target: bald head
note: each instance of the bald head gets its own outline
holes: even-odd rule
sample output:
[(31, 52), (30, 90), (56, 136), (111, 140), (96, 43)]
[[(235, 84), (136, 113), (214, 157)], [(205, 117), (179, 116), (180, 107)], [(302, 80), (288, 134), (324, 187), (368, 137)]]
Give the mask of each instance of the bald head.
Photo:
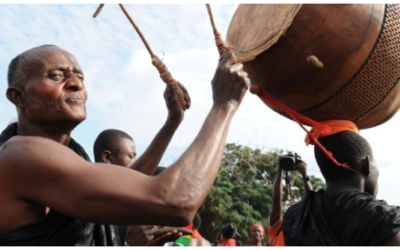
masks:
[(20, 54), (13, 59), (9, 65), (8, 72), (8, 86), (19, 87), (19, 88), (23, 87), (27, 80), (29, 74), (29, 70), (32, 66), (37, 61), (33, 55), (36, 52), (44, 49), (51, 48), (55, 48), (62, 49), (54, 45), (43, 45), (41, 46), (35, 47), (24, 52)]
[(16, 105), (18, 112), (19, 120), (25, 119), (38, 125), (41, 123), (55, 123), (59, 127), (61, 122), (70, 129), (78, 124), (86, 118), (86, 109), (85, 104), (87, 97), (87, 93), (84, 84), (84, 75), (76, 59), (71, 53), (53, 45), (45, 45), (33, 48), (22, 53), (12, 60), (9, 66), (8, 77), (8, 81), (7, 98)]

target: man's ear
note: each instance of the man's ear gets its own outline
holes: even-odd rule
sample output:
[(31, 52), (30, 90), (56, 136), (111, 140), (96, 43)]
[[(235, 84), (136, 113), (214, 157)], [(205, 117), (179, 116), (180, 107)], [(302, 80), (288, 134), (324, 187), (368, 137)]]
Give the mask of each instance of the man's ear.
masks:
[(102, 162), (110, 164), (111, 162), (110, 163), (112, 156), (112, 155), (110, 151), (106, 150), (104, 150), (101, 155), (101, 158)]
[(20, 88), (14, 87), (8, 87), (6, 94), (9, 101), (10, 101), (19, 108), (24, 108), (26, 105), (25, 101), (23, 97), (23, 92)]
[(361, 172), (363, 176), (369, 176), (370, 174), (370, 156), (367, 156), (365, 159), (361, 160)]

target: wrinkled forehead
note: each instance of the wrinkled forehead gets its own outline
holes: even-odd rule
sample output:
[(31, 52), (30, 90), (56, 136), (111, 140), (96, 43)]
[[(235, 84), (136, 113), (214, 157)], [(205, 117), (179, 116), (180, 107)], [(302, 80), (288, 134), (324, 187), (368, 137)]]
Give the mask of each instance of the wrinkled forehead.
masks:
[(79, 71), (81, 71), (80, 65), (75, 57), (69, 52), (57, 47), (49, 46), (50, 47), (39, 48), (29, 52), (28, 57), (29, 64), (34, 68), (38, 70), (43, 69), (41, 70), (46, 70), (54, 68), (70, 68)]

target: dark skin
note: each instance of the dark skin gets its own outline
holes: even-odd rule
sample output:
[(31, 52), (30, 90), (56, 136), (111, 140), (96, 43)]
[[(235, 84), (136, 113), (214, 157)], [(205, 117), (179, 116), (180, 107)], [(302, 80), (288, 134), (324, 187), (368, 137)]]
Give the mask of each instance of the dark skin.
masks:
[[(242, 100), (249, 85), (249, 80), (241, 64), (233, 64), (231, 53), (227, 55), (221, 60), (212, 82), (214, 97), (213, 105), (197, 137), (188, 149), (179, 159), (160, 175), (155, 177), (110, 164), (88, 163), (66, 147), (70, 139), (70, 134), (75, 127), (86, 118), (85, 100), (87, 96), (83, 82), (77, 75), (82, 72), (76, 59), (68, 52), (57, 47), (45, 47), (30, 52), (29, 56), (36, 59), (32, 66), (26, 84), (21, 88), (10, 87), (7, 91), (7, 98), (16, 105), (18, 111), (20, 134), (7, 141), (0, 150), (0, 203), (8, 205), (0, 207), (0, 232), (5, 232), (26, 224), (41, 221), (46, 215), (46, 207), (76, 219), (105, 224), (157, 224), (184, 226), (189, 224), (208, 193), (214, 181), (219, 168), (230, 123)], [(50, 71), (62, 67), (69, 74), (61, 80), (48, 77)], [(34, 95), (43, 105), (34, 106), (27, 100)]]
[[(166, 233), (156, 238), (154, 237), (157, 227), (150, 225), (136, 225), (132, 226), (128, 226), (125, 241), (131, 246), (157, 246), (165, 244), (166, 242), (173, 241), (177, 240), (183, 234), (176, 230)], [(121, 166), (128, 167), (132, 165), (136, 159), (136, 148), (134, 142), (131, 140), (126, 138), (122, 138), (119, 142), (118, 148), (118, 152), (113, 153), (108, 150), (104, 150), (101, 158), (102, 162)]]
[(159, 236), (155, 237), (154, 234), (160, 229), (155, 226), (141, 225), (139, 226), (129, 226), (126, 237), (126, 242), (131, 246), (161, 246), (168, 242), (174, 241), (184, 234), (176, 230), (171, 230), (171, 232), (164, 233)]
[[(271, 227), (281, 220), (282, 214), (282, 174), (283, 170), (282, 166), (278, 163), (278, 168), (274, 183), (273, 197), (273, 201), (271, 213), (270, 218), (270, 225)], [(301, 174), (303, 178), (305, 191), (309, 191), (313, 189), (312, 188), (310, 181), (306, 180), (307, 173), (306, 169), (306, 165), (307, 165), (305, 162), (298, 158), (296, 161), (295, 170), (298, 170)]]
[[(156, 238), (154, 236), (154, 232), (158, 229), (154, 226), (150, 225), (138, 225), (134, 226), (129, 226), (127, 231), (125, 241), (131, 246), (151, 246), (162, 245), (169, 241), (174, 241), (180, 237), (183, 234), (175, 230), (176, 231), (169, 232)], [(113, 152), (113, 153), (109, 150), (105, 150), (102, 152), (101, 159), (103, 163), (113, 164), (125, 167), (128, 167), (132, 165), (136, 159), (136, 148), (134, 143), (131, 139), (125, 138), (121, 138), (118, 144), (118, 152)]]
[[(109, 163), (126, 167), (129, 167), (142, 173), (149, 175), (153, 175), (161, 160), (161, 159), (175, 132), (184, 118), (184, 112), (174, 86), (167, 86), (164, 95), (168, 111), (168, 116), (165, 123), (143, 154), (136, 160), (137, 151), (136, 153), (136, 147), (133, 141), (128, 139), (124, 138), (119, 141), (119, 152), (112, 152), (109, 150), (104, 150), (101, 155), (102, 162)], [(181, 85), (180, 85), (184, 92), (186, 103), (185, 109), (189, 109), (191, 104), (189, 95), (186, 89)]]
[(136, 160), (137, 153), (136, 151), (136, 147), (133, 141), (127, 138), (122, 138), (117, 142), (118, 144), (118, 151), (116, 152), (111, 152), (111, 150), (105, 150), (102, 152), (100, 162), (112, 164), (127, 167), (131, 166)]
[(252, 244), (258, 246), (262, 246), (262, 240), (264, 237), (264, 235), (262, 233), (262, 229), (259, 227), (257, 226), (253, 228), (251, 234)]
[[(363, 192), (370, 193), (375, 199), (378, 191), (378, 182), (379, 172), (376, 165), (373, 155), (369, 155), (364, 159), (360, 160), (358, 164), (355, 168), (357, 171), (350, 176), (349, 178), (341, 180), (330, 180), (329, 178), (325, 178), (326, 180), (326, 192), (328, 196), (332, 196), (336, 193), (343, 191), (347, 189), (357, 189)], [(390, 238), (380, 243), (380, 245), (385, 246), (400, 246), (400, 233), (398, 233), (391, 238)]]
[(377, 168), (374, 160), (372, 156), (369, 156), (364, 159), (359, 161), (359, 165), (354, 169), (358, 170), (347, 177), (349, 178), (337, 180), (332, 180), (328, 178), (325, 178), (326, 182), (326, 192), (328, 196), (334, 195), (334, 194), (351, 188), (360, 190), (362, 192), (366, 192), (370, 194), (374, 197), (376, 197), (378, 189), (378, 182), (379, 172)]
[[(160, 162), (162, 157), (176, 130), (179, 126), (184, 117), (184, 113), (176, 94), (175, 88), (171, 86), (167, 86), (164, 95), (168, 110), (168, 114), (167, 121), (158, 133), (144, 153), (136, 161), (136, 147), (133, 141), (127, 138), (121, 138), (118, 142), (118, 149), (115, 153), (110, 150), (104, 150), (101, 155), (101, 162), (128, 167), (148, 175), (153, 175)], [(127, 243), (131, 246), (146, 246), (163, 245), (165, 242), (174, 241), (183, 234), (175, 230), (162, 235), (156, 238), (153, 236), (156, 229), (154, 226), (148, 225), (137, 225), (135, 226), (128, 226), (128, 230), (126, 236)], [(181, 85), (180, 85), (184, 91), (185, 99), (187, 102), (186, 110), (190, 107), (190, 98), (185, 88)]]
[[(376, 197), (378, 188), (377, 182), (379, 173), (372, 155), (371, 155), (359, 161), (358, 166), (353, 166), (357, 171), (346, 177), (348, 178), (342, 178), (338, 180), (332, 180), (325, 177), (326, 183), (326, 193), (328, 196), (332, 196), (339, 192), (345, 191), (347, 189), (357, 189), (363, 192), (369, 193), (374, 197)], [(396, 235), (389, 239), (382, 242), (380, 245), (385, 246), (400, 246), (400, 235), (398, 232)], [(271, 213), (271, 225), (273, 225), (273, 219), (275, 223), (281, 218), (276, 216), (276, 213), (274, 219)], [(276, 185), (274, 191), (274, 197), (277, 186)], [(300, 168), (300, 171), (304, 177), (303, 172)], [(305, 189), (307, 186), (305, 183)], [(280, 187), (280, 192), (282, 192), (281, 189)]]
[[(165, 123), (143, 154), (129, 167), (131, 168), (148, 175), (153, 175), (155, 171), (161, 160), (161, 159), (175, 132), (184, 118), (184, 111), (176, 91), (176, 87), (172, 85), (166, 87), (164, 94), (164, 98), (168, 109), (168, 115), (167, 119)], [(184, 86), (178, 83), (183, 91), (186, 102), (185, 110), (190, 108), (191, 102), (189, 95), (187, 91)]]

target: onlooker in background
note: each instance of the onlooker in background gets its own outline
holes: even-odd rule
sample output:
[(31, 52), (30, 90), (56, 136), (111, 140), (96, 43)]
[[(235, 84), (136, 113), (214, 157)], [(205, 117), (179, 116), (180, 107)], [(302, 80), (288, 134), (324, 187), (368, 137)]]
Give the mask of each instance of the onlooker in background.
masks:
[(197, 212), (196, 214), (193, 221), (193, 233), (191, 239), (190, 246), (211, 246), (210, 242), (202, 237), (200, 233), (198, 231), (201, 225), (201, 218), (199, 214)]
[(262, 246), (262, 241), (265, 235), (265, 231), (264, 227), (260, 224), (258, 223), (256, 223), (252, 225), (249, 230), (249, 236), (251, 237), (252, 243), (248, 246)]

